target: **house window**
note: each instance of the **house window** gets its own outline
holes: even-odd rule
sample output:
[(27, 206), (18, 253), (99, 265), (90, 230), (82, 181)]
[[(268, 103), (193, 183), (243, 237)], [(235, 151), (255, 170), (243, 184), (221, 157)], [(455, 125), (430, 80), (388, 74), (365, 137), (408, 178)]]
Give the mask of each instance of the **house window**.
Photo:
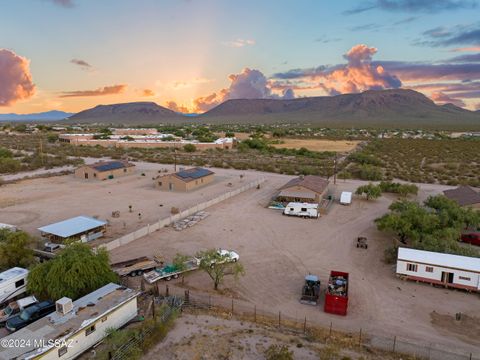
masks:
[(85, 332), (86, 337), (87, 336), (94, 332), (96, 330), (95, 325), (91, 325), (93, 326), (88, 327)]
[(426, 266), (425, 271), (431, 273), (433, 273), (433, 267), (429, 266)]
[(58, 357), (60, 357), (65, 354), (67, 353), (68, 349), (68, 347), (66, 346), (64, 346), (58, 349)]
[(415, 264), (407, 263), (407, 271), (416, 272), (417, 272), (418, 266), (419, 265)]
[(303, 212), (306, 212), (308, 210), (305, 208), (301, 208), (302, 213)]
[(86, 179), (88, 179), (88, 173), (84, 173), (85, 180)]
[(125, 169), (124, 167), (123, 172), (126, 173), (127, 171), (126, 167)]
[(469, 277), (459, 276), (459, 278), (460, 280), (471, 281), (471, 278)]
[(201, 180), (201, 183), (203, 183), (203, 177)]
[(159, 186), (162, 186), (162, 182), (160, 180), (158, 183)]
[(24, 285), (25, 283), (25, 279), (22, 279), (15, 282), (15, 287), (18, 288)]
[(93, 174), (96, 179), (97, 175), (97, 174), (95, 173)]

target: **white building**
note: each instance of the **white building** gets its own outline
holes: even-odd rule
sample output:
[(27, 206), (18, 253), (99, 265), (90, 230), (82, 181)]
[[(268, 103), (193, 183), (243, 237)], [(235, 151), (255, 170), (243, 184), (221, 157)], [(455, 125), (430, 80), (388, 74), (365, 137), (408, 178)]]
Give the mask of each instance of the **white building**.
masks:
[(15, 267), (0, 273), (0, 304), (17, 297), (25, 293), (28, 273), (28, 270), (23, 268)]
[(56, 302), (56, 312), (46, 316), (10, 335), (1, 340), (6, 344), (22, 344), (22, 346), (0, 347), (0, 359), (4, 360), (11, 359), (74, 359), (106, 337), (107, 329), (118, 329), (137, 316), (137, 300), (138, 292), (113, 283), (110, 283), (83, 297), (73, 302), (68, 298), (62, 298)]
[(441, 285), (448, 287), (465, 289), (471, 291), (480, 291), (480, 258), (476, 258), (411, 249), (407, 248), (399, 248), (396, 268), (396, 272), (398, 276), (408, 279)]

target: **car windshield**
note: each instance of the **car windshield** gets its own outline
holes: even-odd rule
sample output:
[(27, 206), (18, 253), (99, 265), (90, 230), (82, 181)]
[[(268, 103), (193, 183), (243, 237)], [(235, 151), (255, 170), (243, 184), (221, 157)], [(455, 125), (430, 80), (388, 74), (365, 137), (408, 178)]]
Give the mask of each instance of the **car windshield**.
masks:
[(6, 315), (11, 315), (13, 311), (12, 307), (8, 306), (4, 309), (4, 311)]
[(20, 318), (25, 321), (28, 321), (30, 318), (30, 313), (27, 311), (22, 311), (21, 315), (20, 313)]

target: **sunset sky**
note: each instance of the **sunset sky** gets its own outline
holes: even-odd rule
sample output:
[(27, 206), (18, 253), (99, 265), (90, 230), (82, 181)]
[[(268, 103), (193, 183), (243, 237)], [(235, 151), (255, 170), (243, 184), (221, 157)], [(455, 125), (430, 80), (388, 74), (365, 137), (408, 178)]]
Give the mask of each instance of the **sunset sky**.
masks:
[(0, 5), (0, 113), (28, 113), (55, 110), (76, 112), (96, 105), (135, 101), (152, 101), (178, 111), (202, 112), (230, 98), (287, 98), (336, 94), (386, 88), (411, 88), (422, 92), (439, 103), (449, 102), (471, 109), (480, 109), (480, 1), (462, 0), (378, 0), (354, 1), (277, 0), (1, 0)]

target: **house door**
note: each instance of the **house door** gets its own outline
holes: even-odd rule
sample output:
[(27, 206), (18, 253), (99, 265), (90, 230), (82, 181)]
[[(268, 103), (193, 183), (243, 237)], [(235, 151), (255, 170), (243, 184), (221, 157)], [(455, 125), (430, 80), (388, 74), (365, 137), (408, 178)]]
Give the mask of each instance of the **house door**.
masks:
[(89, 178), (88, 173), (84, 173), (85, 179), (88, 179)]
[(454, 273), (446, 272), (442, 272), (442, 282), (448, 284), (452, 284), (454, 279)]
[(169, 183), (169, 190), (172, 191), (173, 189), (174, 188), (173, 183)]

